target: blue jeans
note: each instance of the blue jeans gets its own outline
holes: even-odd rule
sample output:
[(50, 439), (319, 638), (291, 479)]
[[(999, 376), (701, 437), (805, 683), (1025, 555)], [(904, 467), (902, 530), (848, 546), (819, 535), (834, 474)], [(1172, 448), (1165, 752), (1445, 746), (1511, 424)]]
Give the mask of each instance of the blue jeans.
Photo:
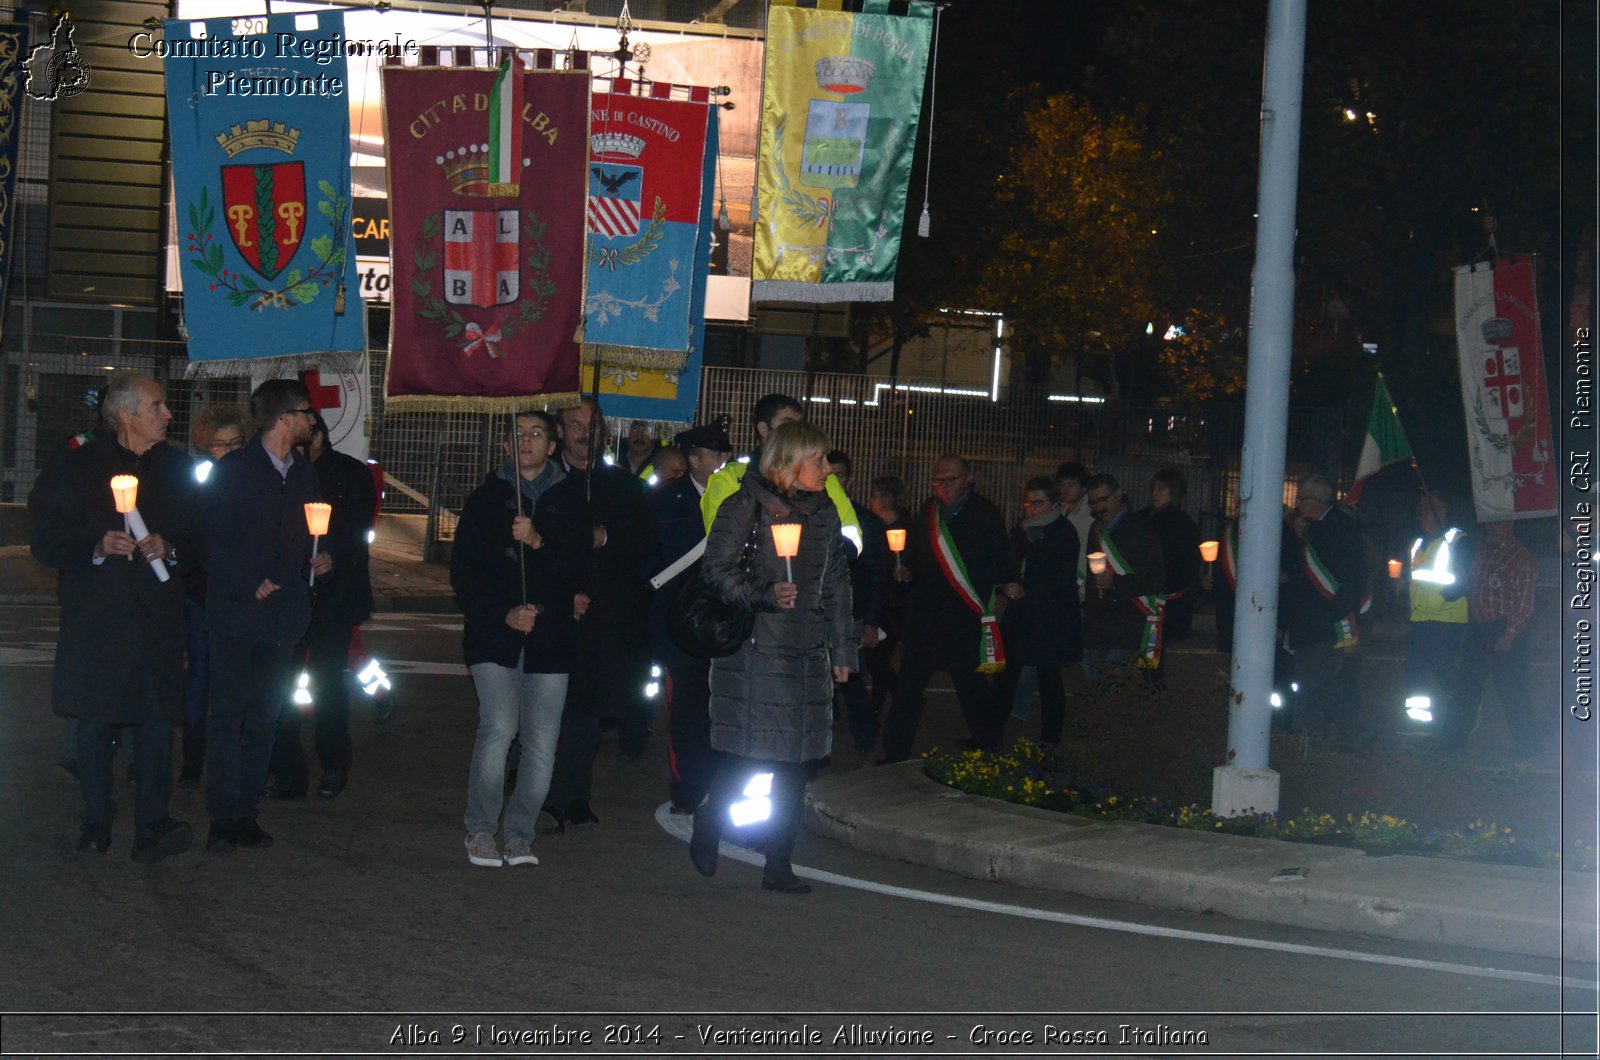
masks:
[[(569, 679), (569, 674), (523, 673), (519, 666), (511, 669), (490, 662), (469, 666), (479, 700), (479, 720), (468, 780), (468, 798), (464, 822), (467, 832), (495, 834), (504, 808), (504, 837), (534, 840), (537, 820), (549, 787)], [(509, 804), (503, 800), (507, 751), (514, 737), (520, 737), (521, 754), (516, 785)]]

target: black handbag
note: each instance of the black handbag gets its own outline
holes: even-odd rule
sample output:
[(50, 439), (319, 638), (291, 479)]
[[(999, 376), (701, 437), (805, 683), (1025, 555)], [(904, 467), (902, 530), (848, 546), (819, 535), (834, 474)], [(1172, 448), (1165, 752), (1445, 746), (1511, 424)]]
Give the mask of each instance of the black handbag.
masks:
[[(669, 610), (667, 628), (670, 638), (683, 651), (698, 658), (711, 659), (733, 655), (753, 634), (755, 612), (741, 605), (727, 603), (703, 580), (703, 560), (695, 565), (693, 572), (675, 598)], [(739, 561), (739, 568), (748, 573), (754, 566), (757, 525), (753, 528)]]

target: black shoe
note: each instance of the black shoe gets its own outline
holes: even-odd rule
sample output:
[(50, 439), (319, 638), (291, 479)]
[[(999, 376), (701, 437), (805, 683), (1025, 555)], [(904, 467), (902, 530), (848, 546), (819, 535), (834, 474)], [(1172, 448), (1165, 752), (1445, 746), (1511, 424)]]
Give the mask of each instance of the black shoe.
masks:
[(549, 831), (556, 833), (564, 833), (567, 819), (565, 814), (550, 804), (545, 804), (542, 808), (542, 814), (547, 815), (553, 819), (555, 823), (555, 827)]
[(318, 785), (317, 793), (319, 797), (326, 798), (336, 797), (344, 791), (348, 781), (348, 774), (346, 769), (338, 768), (324, 771)]
[(802, 881), (793, 873), (790, 858), (786, 856), (768, 856), (764, 870), (762, 881), (762, 889), (787, 894), (808, 894), (812, 889), (810, 885)]
[(235, 841), (238, 845), (251, 848), (267, 848), (273, 845), (273, 837), (261, 829), (256, 819), (241, 819), (235, 823)]
[(206, 844), (207, 851), (211, 853), (230, 853), (237, 844), (237, 830), (234, 820), (223, 818), (212, 820), (208, 833)]
[(721, 835), (721, 828), (714, 820), (714, 814), (707, 803), (694, 811), (694, 828), (689, 845), (690, 858), (696, 870), (704, 876), (711, 877), (716, 873)]
[(274, 777), (269, 779), (265, 793), (268, 799), (279, 801), (285, 801), (303, 799), (307, 797), (308, 791), (308, 783), (303, 780), (297, 783), (287, 781)]
[(86, 824), (81, 827), (75, 848), (78, 852), (91, 853), (104, 853), (108, 850), (110, 843), (110, 830), (109, 825), (101, 824)]
[(166, 818), (152, 826), (151, 834), (135, 841), (132, 851), (132, 859), (137, 862), (151, 864), (187, 850), (192, 842), (192, 830), (186, 822)]
[(599, 824), (599, 819), (592, 811), (588, 803), (582, 800), (575, 800), (569, 804), (566, 820), (574, 825), (591, 824)]

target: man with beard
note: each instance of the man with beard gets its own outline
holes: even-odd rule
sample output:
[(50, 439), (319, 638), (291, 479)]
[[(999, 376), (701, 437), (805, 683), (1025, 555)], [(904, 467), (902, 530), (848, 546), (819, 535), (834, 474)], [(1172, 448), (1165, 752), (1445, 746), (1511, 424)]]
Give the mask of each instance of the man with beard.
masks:
[(251, 396), (251, 413), (259, 433), (249, 445), (222, 458), (212, 473), (206, 520), (209, 547), (207, 611), (211, 653), (211, 688), (207, 729), (205, 797), (211, 820), (206, 849), (224, 854), (236, 847), (268, 847), (273, 839), (257, 822), (257, 806), (267, 778), (278, 708), (288, 691), (292, 652), (309, 625), (311, 614), (308, 574), (326, 576), (333, 568), (333, 557), (321, 551), (313, 561), (305, 505), (323, 499), (311, 462), (295, 448), (310, 441), (314, 413), (306, 387), (296, 379), (263, 382)]
[(534, 526), (563, 553), (584, 556), (579, 583), (588, 608), (582, 619), (547, 808), (559, 823), (597, 823), (590, 803), (594, 760), (599, 748), (601, 719), (615, 720), (619, 726), (619, 754), (638, 758), (648, 735), (649, 715), (644, 696), (649, 664), (649, 589), (640, 573), (641, 563), (656, 552), (656, 526), (641, 481), (624, 469), (601, 461), (598, 443), (605, 431), (594, 399), (585, 397), (579, 405), (559, 411), (564, 480), (540, 497)]

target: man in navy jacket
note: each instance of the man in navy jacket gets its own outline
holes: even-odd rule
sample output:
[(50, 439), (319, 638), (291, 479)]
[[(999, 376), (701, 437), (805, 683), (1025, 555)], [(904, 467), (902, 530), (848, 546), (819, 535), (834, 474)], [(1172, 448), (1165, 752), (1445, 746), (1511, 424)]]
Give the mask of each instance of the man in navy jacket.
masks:
[(251, 395), (251, 413), (259, 433), (249, 445), (224, 457), (213, 473), (206, 520), (209, 546), (207, 615), (211, 650), (211, 686), (207, 730), (205, 802), (212, 820), (206, 848), (220, 854), (236, 846), (265, 847), (273, 841), (257, 822), (257, 804), (266, 780), (278, 706), (288, 689), (292, 650), (310, 624), (308, 572), (324, 576), (332, 570), (332, 558), (321, 552), (313, 563), (305, 504), (322, 500), (318, 479), (308, 459), (294, 448), (309, 441), (314, 413), (305, 386), (296, 380), (269, 380)]

